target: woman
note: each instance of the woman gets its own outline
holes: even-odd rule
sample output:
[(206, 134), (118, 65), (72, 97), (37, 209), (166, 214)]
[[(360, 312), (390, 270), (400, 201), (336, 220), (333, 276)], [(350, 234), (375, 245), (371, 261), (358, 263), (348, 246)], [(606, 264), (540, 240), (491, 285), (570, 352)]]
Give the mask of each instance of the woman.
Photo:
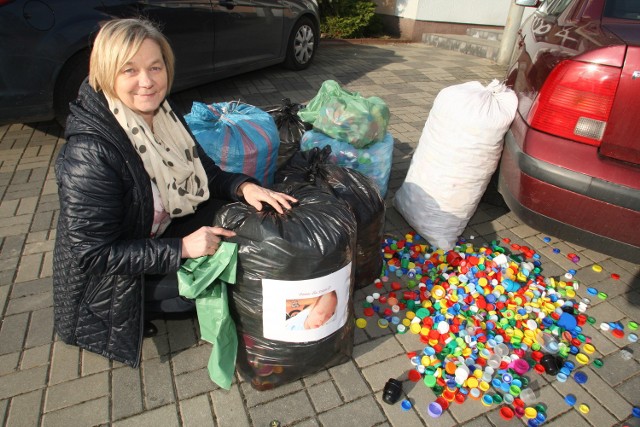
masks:
[(234, 236), (232, 231), (210, 226), (216, 210), (227, 202), (242, 200), (260, 210), (265, 202), (281, 213), (296, 201), (292, 196), (264, 189), (248, 176), (224, 172), (205, 154), (166, 99), (174, 74), (174, 56), (166, 39), (150, 22), (134, 19), (108, 21), (98, 33), (91, 53), (89, 76), (80, 89), (77, 100), (72, 103), (65, 134), (67, 142), (62, 148), (55, 165), (60, 204), (53, 268), (55, 327), (58, 334), (64, 341), (135, 367), (139, 363), (142, 338), (156, 333), (155, 326), (144, 319), (168, 313), (193, 312), (194, 303), (178, 296), (176, 273), (183, 259), (215, 254), (222, 238)]

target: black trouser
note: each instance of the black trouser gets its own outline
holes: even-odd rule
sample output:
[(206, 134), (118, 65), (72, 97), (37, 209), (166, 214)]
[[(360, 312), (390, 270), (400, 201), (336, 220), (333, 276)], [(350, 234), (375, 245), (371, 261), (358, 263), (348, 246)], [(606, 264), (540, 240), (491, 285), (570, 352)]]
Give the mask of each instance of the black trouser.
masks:
[[(181, 297), (178, 292), (177, 274), (175, 272), (165, 275), (145, 275), (145, 317), (149, 320), (162, 317), (166, 315), (191, 313), (195, 311), (195, 301)], [(231, 202), (215, 199), (211, 199), (199, 205), (195, 213), (182, 217), (173, 219), (161, 237), (175, 237), (182, 238), (192, 233), (203, 226), (212, 226), (216, 212), (223, 206)]]

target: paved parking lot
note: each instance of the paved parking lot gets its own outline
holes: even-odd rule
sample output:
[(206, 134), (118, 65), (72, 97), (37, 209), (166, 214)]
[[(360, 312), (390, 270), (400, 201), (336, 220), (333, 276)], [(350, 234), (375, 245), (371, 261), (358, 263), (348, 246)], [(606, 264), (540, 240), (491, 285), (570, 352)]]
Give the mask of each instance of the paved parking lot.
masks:
[[(411, 382), (406, 377), (412, 366), (406, 354), (425, 347), (414, 334), (396, 335), (370, 321), (366, 328), (357, 330), (353, 358), (348, 362), (270, 391), (255, 391), (248, 382), (238, 377), (230, 391), (221, 390), (209, 380), (206, 366), (211, 345), (198, 340), (195, 320), (158, 321), (160, 335), (144, 341), (142, 366), (136, 370), (59, 342), (53, 333), (51, 275), (58, 202), (52, 164), (58, 149), (64, 142), (60, 128), (53, 122), (28, 125), (18, 124), (0, 126), (0, 306), (2, 321), (0, 328), (0, 423), (9, 426), (80, 426), (103, 425), (128, 426), (267, 426), (275, 419), (283, 425), (310, 426), (499, 426), (527, 424), (521, 420), (503, 421), (497, 405), (487, 406), (472, 400), (452, 405), (440, 418), (431, 418), (425, 409), (436, 397), (422, 382)], [(284, 97), (305, 104), (315, 95), (322, 82), (332, 78), (349, 90), (385, 99), (392, 112), (390, 131), (396, 140), (388, 195), (385, 234), (398, 240), (412, 230), (392, 206), (393, 195), (403, 181), (435, 96), (445, 86), (473, 80), (487, 83), (494, 78), (501, 79), (504, 70), (487, 60), (417, 44), (327, 44), (321, 48), (312, 68), (295, 74), (275, 67), (181, 92), (174, 97), (185, 114), (193, 101), (212, 102), (239, 100), (259, 106), (277, 104)], [(583, 331), (597, 349), (590, 359), (600, 358), (605, 365), (598, 369), (591, 363), (580, 368), (589, 378), (582, 386), (571, 378), (565, 382), (531, 372), (527, 375), (549, 420), (544, 425), (563, 426), (640, 425), (632, 416), (632, 406), (640, 406), (640, 346), (623, 339), (599, 330), (599, 323), (640, 321), (639, 266), (534, 231), (516, 218), (490, 193), (472, 218), (463, 236), (476, 245), (496, 240), (529, 247), (540, 254), (545, 277), (562, 277), (569, 269), (577, 269), (575, 277), (582, 282), (576, 298), (587, 297), (587, 286), (609, 294), (606, 300), (594, 297), (587, 314), (596, 320), (595, 325), (586, 324)], [(402, 379), (407, 398), (414, 406), (405, 412), (399, 404), (389, 405), (382, 401), (382, 390), (388, 378)], [(368, 294), (381, 291), (370, 285), (354, 294), (357, 315), (362, 315), (362, 304)], [(568, 392), (576, 395), (577, 403), (572, 408), (563, 401)], [(622, 358), (621, 348), (632, 350), (631, 359)], [(566, 258), (570, 252), (579, 255), (577, 264)], [(596, 263), (604, 269), (598, 274), (591, 267)], [(589, 413), (579, 411), (580, 404), (588, 405)], [(611, 273), (620, 274), (620, 280), (612, 280)]]

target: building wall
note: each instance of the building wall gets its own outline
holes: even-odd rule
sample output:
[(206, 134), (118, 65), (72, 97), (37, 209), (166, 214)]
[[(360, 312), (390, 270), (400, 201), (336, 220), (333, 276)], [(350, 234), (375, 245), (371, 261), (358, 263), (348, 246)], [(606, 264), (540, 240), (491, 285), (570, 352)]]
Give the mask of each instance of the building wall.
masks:
[[(502, 29), (505, 25), (512, 0), (373, 0), (377, 5), (376, 12), (382, 17), (385, 28), (389, 34), (399, 37), (416, 41), (421, 41), (423, 33), (465, 34), (466, 29), (470, 27), (478, 27), (490, 29)], [(532, 8), (526, 8), (523, 18), (524, 20), (536, 9)]]

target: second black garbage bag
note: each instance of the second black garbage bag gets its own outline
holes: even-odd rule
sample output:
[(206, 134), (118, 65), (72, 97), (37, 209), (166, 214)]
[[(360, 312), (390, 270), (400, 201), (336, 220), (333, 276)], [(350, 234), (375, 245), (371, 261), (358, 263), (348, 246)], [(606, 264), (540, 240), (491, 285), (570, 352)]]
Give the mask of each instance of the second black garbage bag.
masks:
[(320, 188), (328, 188), (339, 199), (347, 203), (355, 215), (357, 226), (355, 272), (355, 288), (359, 289), (370, 284), (380, 276), (382, 265), (381, 244), (383, 239), (385, 216), (385, 207), (384, 202), (376, 186), (371, 179), (356, 170), (332, 164), (328, 160), (331, 153), (331, 146), (326, 146), (322, 149), (317, 147), (307, 151), (300, 151), (294, 154), (287, 164), (277, 170), (274, 178), (275, 182), (293, 183), (298, 182), (311, 184)]
[(273, 189), (290, 194), (300, 202), (282, 215), (268, 206), (259, 212), (244, 203), (234, 203), (226, 206), (216, 215), (215, 224), (237, 232), (236, 236), (227, 240), (238, 244), (237, 283), (229, 288), (229, 303), (239, 336), (239, 346), (236, 366), (242, 375), (249, 378), (253, 387), (259, 390), (266, 390), (347, 361), (351, 356), (353, 348), (354, 321), (352, 300), (356, 227), (355, 217), (346, 203), (336, 198), (331, 191), (307, 184), (276, 184)]

